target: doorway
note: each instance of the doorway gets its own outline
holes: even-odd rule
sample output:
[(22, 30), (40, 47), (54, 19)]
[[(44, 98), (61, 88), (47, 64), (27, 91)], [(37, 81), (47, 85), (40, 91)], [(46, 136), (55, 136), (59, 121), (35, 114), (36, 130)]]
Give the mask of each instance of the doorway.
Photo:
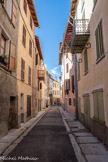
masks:
[(21, 123), (24, 123), (24, 95), (25, 94), (21, 93), (21, 105), (20, 103), (21, 107)]
[(15, 104), (15, 97), (14, 96), (10, 96), (10, 103), (9, 108), (9, 112), (8, 125), (8, 127), (9, 131), (12, 127), (13, 129), (13, 123), (14, 125), (13, 121), (14, 123), (13, 117), (14, 119), (13, 112), (14, 114)]

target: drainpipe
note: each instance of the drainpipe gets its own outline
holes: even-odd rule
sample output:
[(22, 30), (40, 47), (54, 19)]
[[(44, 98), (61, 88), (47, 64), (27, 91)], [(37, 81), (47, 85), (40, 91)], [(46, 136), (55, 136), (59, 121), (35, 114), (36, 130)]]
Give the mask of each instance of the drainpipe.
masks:
[(75, 92), (75, 109), (76, 107), (75, 112), (76, 118), (78, 121), (78, 87), (77, 74), (77, 55), (75, 52), (74, 57), (74, 78)]

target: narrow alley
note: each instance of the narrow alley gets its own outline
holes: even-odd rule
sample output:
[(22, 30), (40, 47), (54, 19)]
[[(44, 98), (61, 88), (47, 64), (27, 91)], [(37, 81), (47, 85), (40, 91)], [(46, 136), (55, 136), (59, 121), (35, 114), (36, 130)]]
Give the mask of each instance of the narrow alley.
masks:
[[(62, 117), (58, 108), (54, 107), (53, 107), (49, 109), (49, 110), (44, 116), (34, 127), (23, 139), (16, 147), (8, 156), (9, 158), (14, 157), (15, 162), (20, 161), (32, 161), (34, 160), (30, 160), (30, 158), (38, 159), (34, 161), (42, 162), (77, 162), (77, 160), (75, 156), (75, 154), (68, 136), (66, 129), (62, 120)], [(5, 160), (5, 162), (11, 161), (9, 160)], [(29, 159), (27, 160), (27, 156)]]
[(108, 8), (108, 0), (23, 0), (0, 0), (0, 162), (7, 162), (11, 161), (18, 162), (28, 161), (41, 162), (108, 162)]

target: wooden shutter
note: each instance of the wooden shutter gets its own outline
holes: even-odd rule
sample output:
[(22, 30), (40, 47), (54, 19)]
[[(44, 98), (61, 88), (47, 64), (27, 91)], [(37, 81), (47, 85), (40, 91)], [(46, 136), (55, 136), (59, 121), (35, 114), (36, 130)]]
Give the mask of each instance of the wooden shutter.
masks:
[(17, 13), (17, 8), (13, 0), (12, 2), (12, 22), (14, 25), (15, 27), (16, 23), (16, 19)]
[(10, 48), (10, 52), (9, 65), (9, 70), (11, 71), (15, 71), (16, 67), (16, 47), (11, 41)]
[(71, 98), (69, 98), (69, 104), (71, 107)]
[(97, 99), (98, 97), (98, 102), (99, 116), (99, 121), (104, 122), (104, 106), (103, 93), (103, 89), (99, 89), (101, 90), (97, 91), (97, 97), (98, 95)]
[(29, 66), (28, 73), (28, 84), (32, 85), (31, 84), (31, 68)]
[(74, 94), (74, 75), (72, 75), (72, 91)]
[(98, 97), (97, 99), (98, 95), (97, 97), (97, 91), (94, 91), (93, 94), (93, 98), (94, 110), (94, 115), (95, 119), (99, 120), (98, 119), (99, 114), (97, 113), (99, 113), (98, 110)]
[(97, 57), (97, 61), (103, 54), (104, 56), (104, 48), (103, 37), (102, 24), (102, 20), (101, 20), (95, 32), (96, 44)]
[(31, 96), (28, 95), (27, 98), (27, 117), (31, 116)]
[(21, 60), (21, 80), (24, 81), (25, 77), (25, 62), (22, 58)]
[(32, 30), (32, 17), (30, 15), (30, 26)]
[(25, 48), (26, 44), (26, 30), (23, 24), (23, 31), (22, 38), (22, 42)]
[(29, 40), (29, 55), (32, 56), (32, 42), (33, 41)]
[(38, 54), (36, 54), (36, 65), (38, 65)]
[(68, 62), (66, 65), (66, 71), (68, 74)]
[(27, 16), (27, 4), (26, 0), (24, 0), (24, 2), (23, 7), (26, 14)]
[(42, 89), (42, 83), (40, 83), (40, 89)]
[(87, 48), (84, 52), (84, 59), (85, 69), (85, 73), (89, 72), (88, 71), (88, 61), (87, 52)]
[(99, 25), (99, 29), (100, 41), (100, 52), (102, 56), (104, 53), (104, 48), (103, 41), (103, 37), (102, 24), (102, 20), (101, 20)]

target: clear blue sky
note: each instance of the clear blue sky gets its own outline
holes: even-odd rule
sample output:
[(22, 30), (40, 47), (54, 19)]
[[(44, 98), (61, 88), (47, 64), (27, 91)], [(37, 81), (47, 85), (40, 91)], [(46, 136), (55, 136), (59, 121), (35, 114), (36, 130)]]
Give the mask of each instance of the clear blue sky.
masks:
[(37, 13), (40, 26), (40, 30), (36, 28), (35, 34), (40, 38), (42, 50), (44, 58), (44, 62), (47, 66), (47, 70), (50, 72), (52, 71), (53, 76), (55, 70), (55, 75), (60, 72), (60, 68), (54, 68), (58, 66), (59, 45), (59, 44), (63, 39), (63, 34), (64, 34), (68, 18), (69, 15), (70, 5), (71, 0), (34, 0)]

